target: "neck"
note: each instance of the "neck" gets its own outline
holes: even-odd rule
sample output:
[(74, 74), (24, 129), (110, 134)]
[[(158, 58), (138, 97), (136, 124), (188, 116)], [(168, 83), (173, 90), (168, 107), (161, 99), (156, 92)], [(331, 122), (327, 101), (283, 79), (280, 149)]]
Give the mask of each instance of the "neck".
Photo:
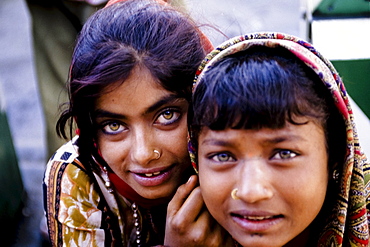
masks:
[(115, 174), (111, 172), (108, 172), (109, 179), (110, 179), (118, 193), (120, 194), (129, 200), (129, 201), (134, 202), (140, 206), (147, 209), (152, 207), (161, 205), (166, 204), (170, 201), (171, 197), (162, 198), (156, 199), (148, 199), (141, 196), (126, 183), (122, 180)]
[(310, 238), (310, 227), (307, 227), (306, 229), (293, 239), (287, 243), (284, 247), (293, 247), (300, 246), (305, 247), (303, 246), (308, 246)]

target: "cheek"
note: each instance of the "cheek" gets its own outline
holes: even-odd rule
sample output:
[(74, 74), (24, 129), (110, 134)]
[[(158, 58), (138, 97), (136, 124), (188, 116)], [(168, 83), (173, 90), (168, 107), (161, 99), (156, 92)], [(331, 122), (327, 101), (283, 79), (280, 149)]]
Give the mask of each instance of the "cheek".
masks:
[(290, 183), (295, 184), (294, 186), (297, 197), (297, 204), (300, 200), (303, 207), (309, 211), (319, 211), (323, 204), (326, 194), (328, 183), (328, 157), (326, 151), (325, 138), (321, 131), (314, 125), (315, 128), (310, 132), (310, 141), (311, 145), (305, 148), (304, 158), (298, 166), (295, 175), (290, 176)]
[(325, 198), (327, 189), (328, 181), (328, 173), (326, 168), (327, 164), (321, 160), (311, 160), (311, 165), (303, 172), (294, 176), (290, 178), (288, 183), (295, 184), (294, 189), (289, 190), (285, 190), (286, 195), (289, 201), (295, 215), (300, 223), (299, 224), (309, 225), (316, 217), (320, 211), (323, 205)]
[(206, 205), (213, 217), (220, 221), (223, 217), (223, 213), (227, 212), (227, 208), (226, 208), (230, 195), (232, 188), (232, 177), (225, 174), (214, 172), (208, 169), (204, 169), (204, 165), (203, 167), (200, 161), (199, 164), (199, 181), (202, 194), (204, 201)]
[(162, 132), (161, 135), (158, 140), (159, 145), (162, 145), (163, 148), (167, 149), (168, 152), (175, 154), (179, 157), (187, 157), (188, 155), (187, 142), (187, 126), (185, 121), (183, 121), (183, 123), (176, 129), (170, 132), (166, 132), (166, 131)]
[(319, 149), (313, 152), (317, 154), (312, 157), (311, 163), (308, 167), (307, 174), (310, 174), (305, 185), (307, 189), (311, 194), (314, 199), (316, 197), (317, 203), (321, 203), (324, 199), (326, 194), (329, 178), (328, 169), (328, 158), (323, 140), (322, 142), (321, 149), (318, 144)]
[(316, 203), (317, 207), (322, 207), (323, 202), (324, 202), (327, 190), (328, 182), (328, 174), (327, 163), (320, 162), (319, 164), (320, 168), (318, 169), (317, 170), (316, 174), (312, 174), (312, 178), (310, 183), (310, 181), (307, 182), (313, 185), (308, 188), (311, 193), (311, 198), (308, 199), (311, 200)]
[(98, 138), (97, 142), (100, 153), (103, 158), (108, 164), (111, 167), (120, 160), (123, 160), (125, 155), (126, 155), (126, 149), (123, 142), (112, 142)]

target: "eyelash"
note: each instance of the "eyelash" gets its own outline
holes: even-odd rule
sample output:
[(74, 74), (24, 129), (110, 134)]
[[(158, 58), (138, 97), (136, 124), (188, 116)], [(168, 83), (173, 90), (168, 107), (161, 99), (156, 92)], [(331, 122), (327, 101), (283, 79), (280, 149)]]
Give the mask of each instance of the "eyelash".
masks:
[[(169, 108), (163, 110), (157, 117), (155, 122), (159, 122), (160, 125), (164, 125), (165, 126), (170, 125), (178, 121), (181, 117), (181, 113), (177, 110)], [(101, 128), (104, 133), (109, 135), (113, 135), (118, 134), (124, 131), (125, 125), (121, 123), (118, 121), (108, 121), (101, 124)], [(167, 114), (173, 114), (170, 116), (170, 120), (167, 120), (165, 116), (164, 115)], [(169, 122), (162, 123), (158, 120), (162, 117), (163, 117), (164, 121), (168, 121)], [(112, 125), (114, 125), (119, 129), (115, 130), (112, 130)]]
[[(284, 149), (280, 150), (277, 150), (271, 158), (271, 159), (275, 160), (274, 156), (278, 155), (281, 157), (277, 159), (285, 160), (294, 158), (298, 156), (298, 154), (297, 153), (290, 150)], [(284, 158), (283, 156), (282, 158), (282, 156), (285, 151), (285, 154), (289, 153), (289, 157)]]
[[(274, 154), (270, 159), (275, 160), (285, 160), (294, 158), (298, 156), (298, 154), (297, 153), (290, 150), (289, 150), (283, 149), (285, 150), (277, 150)], [(233, 158), (231, 154), (225, 152), (221, 152), (219, 153), (213, 154), (208, 157), (209, 159), (214, 161), (217, 162), (231, 162), (236, 160), (237, 159)], [(285, 157), (281, 157), (285, 154), (284, 153), (289, 155), (289, 157), (283, 158)], [(279, 155), (279, 159), (274, 157), (278, 155)], [(226, 160), (220, 160), (223, 158), (226, 158)], [(221, 155), (222, 156), (224, 157), (221, 158)], [(233, 160), (230, 160), (231, 159)]]
[[(121, 132), (125, 130), (120, 128), (125, 128), (125, 126), (117, 121), (110, 121), (103, 123), (101, 128), (103, 132), (104, 133), (109, 135), (113, 135), (121, 133)], [(112, 130), (111, 125), (115, 124), (118, 128), (118, 130)]]
[[(225, 152), (223, 152), (219, 153), (213, 154), (209, 156), (209, 159), (216, 162), (226, 162), (235, 161), (235, 160), (230, 154)], [(223, 161), (219, 159), (222, 157), (221, 156), (222, 155), (228, 159)], [(230, 160), (231, 159), (233, 160)]]
[[(181, 112), (179, 110), (171, 108), (168, 108), (159, 113), (158, 117), (157, 117), (155, 122), (159, 122), (159, 124), (163, 125), (165, 126), (170, 125), (180, 120), (181, 116)], [(166, 119), (164, 115), (166, 114), (168, 113), (172, 114), (170, 120)], [(165, 123), (160, 123), (159, 119), (161, 119), (159, 118), (163, 117), (164, 121), (169, 121)], [(176, 119), (173, 119), (174, 118)], [(174, 120), (171, 120), (172, 119)]]

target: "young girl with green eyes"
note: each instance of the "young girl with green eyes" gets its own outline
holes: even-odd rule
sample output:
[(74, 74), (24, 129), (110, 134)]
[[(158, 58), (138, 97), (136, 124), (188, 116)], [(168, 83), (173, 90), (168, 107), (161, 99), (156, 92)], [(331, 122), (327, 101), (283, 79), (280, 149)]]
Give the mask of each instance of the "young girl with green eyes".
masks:
[(293, 36), (276, 33), (253, 33), (231, 39), (218, 47), (206, 56), (197, 73), (193, 93), (190, 127), (191, 135), (190, 148), (193, 165), (198, 169), (201, 192), (206, 205), (211, 214), (233, 237), (236, 245), (257, 247), (266, 246), (369, 246), (370, 190), (370, 165), (361, 149), (348, 96), (343, 83), (331, 63), (320, 55), (310, 44)]
[(57, 151), (48, 163), (44, 180), (45, 209), (51, 246), (155, 246), (159, 245), (174, 246), (226, 246), (228, 240), (224, 231), (210, 216), (204, 208), (199, 188), (195, 188), (198, 180), (193, 174), (187, 148), (187, 114), (193, 77), (198, 66), (211, 45), (189, 18), (161, 1), (141, 0), (115, 1), (109, 1), (108, 6), (96, 12), (85, 24), (80, 34), (74, 51), (68, 84), (70, 99), (58, 122), (57, 129), (60, 135), (66, 138), (73, 132), (73, 126), (77, 126), (77, 135)]

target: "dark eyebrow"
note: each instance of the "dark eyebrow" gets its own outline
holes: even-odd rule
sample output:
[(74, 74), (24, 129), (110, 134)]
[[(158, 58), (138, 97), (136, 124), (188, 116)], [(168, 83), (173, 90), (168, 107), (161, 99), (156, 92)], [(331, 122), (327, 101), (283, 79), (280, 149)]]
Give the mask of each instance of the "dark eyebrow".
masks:
[[(144, 112), (143, 115), (149, 114), (149, 113), (153, 112), (162, 106), (171, 102), (173, 102), (179, 99), (180, 99), (177, 95), (171, 94), (163, 97), (152, 105), (147, 108)], [(122, 119), (126, 119), (126, 117), (125, 116), (121, 114), (115, 113), (100, 109), (98, 109), (94, 111), (94, 116), (93, 114), (94, 119), (97, 118), (109, 118)]]
[(158, 101), (151, 106), (150, 106), (145, 110), (144, 115), (148, 114), (155, 111), (156, 110), (162, 106), (171, 102), (173, 102), (181, 98), (178, 96), (174, 94), (169, 94), (171, 95), (165, 95), (167, 96), (163, 97)]
[(110, 118), (121, 119), (125, 119), (125, 116), (121, 114), (114, 113), (100, 109), (98, 109), (94, 111), (93, 119), (94, 117), (94, 119), (99, 118)]
[(281, 143), (287, 141), (301, 140), (303, 139), (299, 136), (293, 135), (286, 135), (288, 136), (277, 137), (265, 140), (264, 143), (269, 144), (276, 144)]
[(225, 140), (209, 139), (205, 139), (201, 144), (201, 145), (208, 144), (218, 146), (231, 146), (232, 142), (224, 141)]
[[(302, 140), (302, 138), (298, 136), (292, 135), (288, 135), (290, 136), (278, 137), (264, 140), (263, 143), (268, 145), (271, 144), (276, 144), (281, 143), (285, 141), (300, 140)], [(200, 144), (202, 145), (207, 144), (219, 146), (230, 147), (234, 145), (233, 141), (231, 140), (232, 141), (213, 139), (206, 139)]]

